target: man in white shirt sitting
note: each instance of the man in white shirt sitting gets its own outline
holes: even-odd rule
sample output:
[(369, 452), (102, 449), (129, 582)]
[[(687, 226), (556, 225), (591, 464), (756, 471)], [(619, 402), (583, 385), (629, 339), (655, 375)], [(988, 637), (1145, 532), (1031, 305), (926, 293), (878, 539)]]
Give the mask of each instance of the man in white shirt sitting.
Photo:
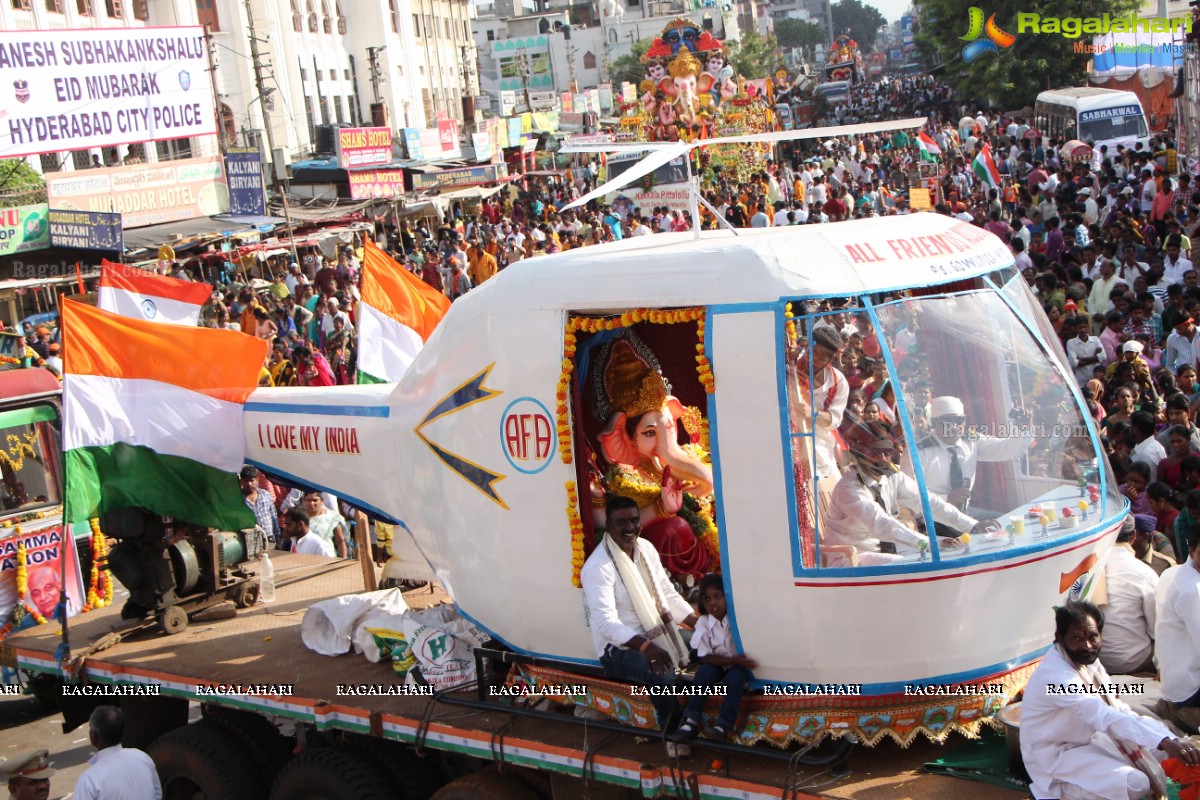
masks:
[(1187, 532), (1189, 558), (1182, 564), (1167, 570), (1160, 578), (1160, 585), (1156, 627), (1157, 657), (1161, 675), (1164, 704), (1172, 722), (1194, 733), (1200, 725), (1200, 525), (1192, 525)]
[(1020, 751), (1031, 780), (1030, 792), (1034, 798), (1070, 800), (1139, 800), (1151, 790), (1150, 779), (1120, 752), (1115, 740), (1121, 740), (1127, 748), (1141, 747), (1158, 760), (1174, 756), (1190, 766), (1200, 765), (1200, 746), (1175, 738), (1160, 721), (1137, 714), (1116, 695), (1116, 688), (1101, 663), (1096, 663), (1103, 646), (1104, 615), (1095, 605), (1085, 602), (1070, 602), (1055, 609), (1056, 623), (1055, 643), (1034, 672), (1025, 689), (1021, 711)]
[(1106, 617), (1105, 645), (1099, 659), (1109, 674), (1130, 674), (1138, 672), (1154, 672), (1155, 591), (1158, 584), (1158, 574), (1136, 556), (1135, 539), (1148, 539), (1150, 534), (1137, 530), (1133, 516), (1127, 515), (1104, 570), (1106, 597), (1105, 602), (1098, 602)]
[(304, 554), (334, 557), (336, 553), (331, 543), (311, 532), (309, 528), (309, 514), (303, 509), (296, 506), (287, 510), (284, 515), (283, 531), (292, 542), (292, 552)]
[[(606, 533), (580, 570), (586, 617), (599, 660), (610, 677), (646, 686), (674, 687), (677, 668), (687, 661), (688, 655), (677, 630), (677, 625), (694, 626), (698, 618), (690, 604), (674, 588), (653, 545), (640, 537), (640, 511), (635, 500), (620, 496), (611, 496), (606, 505)], [(674, 695), (656, 695), (651, 697), (660, 729), (671, 734), (681, 717), (681, 710)], [(686, 745), (678, 745), (680, 755), (686, 755)], [(664, 486), (664, 492), (673, 490), (672, 486)]]

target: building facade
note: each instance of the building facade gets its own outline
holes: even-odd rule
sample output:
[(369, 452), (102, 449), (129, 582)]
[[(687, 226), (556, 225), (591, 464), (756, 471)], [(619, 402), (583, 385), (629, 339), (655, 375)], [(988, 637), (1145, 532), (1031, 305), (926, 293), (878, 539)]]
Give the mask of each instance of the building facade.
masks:
[[(88, 168), (96, 155), (107, 166), (131, 159), (150, 161), (218, 153), (221, 145), (261, 146), (268, 162), (266, 128), (270, 124), (275, 146), (286, 163), (317, 151), (319, 125), (385, 125), (398, 140), (400, 127), (432, 127), (441, 114), (461, 120), (471, 112), (477, 88), (471, 0), (3, 0), (0, 4), (0, 31), (102, 27), (207, 26), (212, 56), (220, 138), (211, 136), (29, 157), (30, 165), (42, 172)], [(254, 52), (258, 54), (259, 75), (255, 69)]]

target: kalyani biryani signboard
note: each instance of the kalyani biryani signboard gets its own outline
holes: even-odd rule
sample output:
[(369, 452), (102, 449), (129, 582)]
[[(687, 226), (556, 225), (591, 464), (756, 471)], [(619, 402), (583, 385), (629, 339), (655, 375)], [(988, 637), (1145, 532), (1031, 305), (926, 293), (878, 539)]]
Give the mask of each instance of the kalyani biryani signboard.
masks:
[(0, 158), (214, 134), (216, 125), (203, 28), (194, 26), (162, 28), (98, 28), (82, 30), (0, 31)]

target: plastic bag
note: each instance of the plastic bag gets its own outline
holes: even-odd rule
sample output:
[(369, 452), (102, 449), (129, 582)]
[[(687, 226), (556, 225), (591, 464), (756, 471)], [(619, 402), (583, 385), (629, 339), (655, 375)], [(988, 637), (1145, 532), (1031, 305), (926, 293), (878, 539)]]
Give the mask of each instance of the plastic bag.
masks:
[(418, 612), (410, 612), (404, 616), (403, 625), (405, 638), (416, 661), (416, 668), (409, 671), (406, 682), (412, 684), (417, 682), (414, 673), (418, 672), (423, 680), (437, 690), (449, 688), (474, 680), (476, 675), (472, 649), (489, 638), (483, 631), (459, 616), (452, 606), (442, 605)]
[(404, 621), (412, 611), (401, 615), (388, 615), (372, 616), (363, 621), (356, 630), (354, 638), (354, 648), (356, 652), (361, 652), (373, 663), (390, 662), (394, 673), (401, 677), (406, 675), (415, 662), (403, 629)]
[(349, 651), (353, 643), (353, 635), (361, 622), (370, 617), (385, 615), (402, 615), (408, 608), (399, 588), (342, 596), (317, 603), (308, 609), (302, 621), (301, 637), (304, 644), (315, 652), (325, 655), (339, 655)]

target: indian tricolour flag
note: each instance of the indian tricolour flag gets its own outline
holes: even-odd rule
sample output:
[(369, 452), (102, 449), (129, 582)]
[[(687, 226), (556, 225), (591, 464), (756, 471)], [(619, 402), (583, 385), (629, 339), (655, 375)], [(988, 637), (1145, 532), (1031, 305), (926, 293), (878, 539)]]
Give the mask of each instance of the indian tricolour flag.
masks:
[(182, 280), (103, 260), (96, 305), (101, 309), (125, 316), (152, 321), (193, 326), (197, 325), (202, 306), (210, 299), (213, 289), (212, 285)]
[(972, 163), (972, 170), (978, 179), (986, 183), (991, 189), (1000, 186), (1000, 175), (991, 154), (990, 146), (985, 142)]
[(364, 246), (364, 262), (358, 318), (359, 333), (358, 352), (358, 383), (378, 383), (399, 381), (451, 305), (449, 299), (396, 262), (368, 239)]
[(923, 131), (918, 133), (917, 143), (919, 147), (921, 159), (927, 161), (936, 161), (941, 154), (941, 149), (934, 140)]
[(256, 386), (268, 349), (268, 342), (233, 331), (159, 324), (114, 314), (67, 300), (62, 307), (64, 345), (63, 432), (66, 484), (65, 514), (69, 522), (81, 521), (113, 509), (140, 507), (198, 525), (233, 531), (255, 525), (254, 513), (244, 504), (236, 474), (244, 462), (243, 405)]

